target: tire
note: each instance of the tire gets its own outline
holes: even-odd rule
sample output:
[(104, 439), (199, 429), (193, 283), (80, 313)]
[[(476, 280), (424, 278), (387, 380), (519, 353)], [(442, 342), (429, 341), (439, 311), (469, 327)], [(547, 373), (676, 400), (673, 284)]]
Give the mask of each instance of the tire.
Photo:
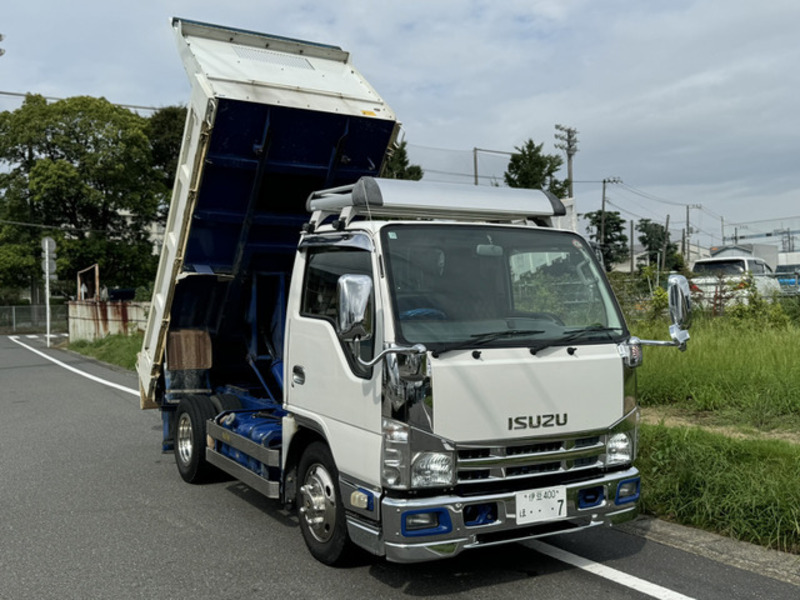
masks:
[(338, 473), (328, 446), (321, 442), (313, 442), (305, 450), (300, 460), (298, 470), (299, 475), (296, 499), (300, 528), (306, 544), (311, 554), (322, 563), (333, 566), (342, 564), (350, 553), (351, 543), (348, 536), (344, 508), (341, 499), (338, 483)]
[(177, 467), (182, 479), (188, 483), (197, 484), (207, 481), (217, 470), (205, 460), (206, 435), (206, 421), (214, 417), (216, 413), (211, 400), (206, 396), (189, 396), (181, 400), (175, 413), (174, 430), (174, 450)]
[(231, 410), (238, 410), (242, 408), (241, 402), (238, 397), (232, 394), (222, 394), (210, 396), (210, 400), (217, 414)]

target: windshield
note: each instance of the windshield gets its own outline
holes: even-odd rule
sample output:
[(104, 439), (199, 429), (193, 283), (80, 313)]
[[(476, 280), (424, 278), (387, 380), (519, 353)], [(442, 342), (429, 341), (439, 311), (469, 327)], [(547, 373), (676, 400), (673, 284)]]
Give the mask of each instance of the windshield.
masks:
[(411, 225), (399, 224), (383, 228), (382, 236), (388, 280), (393, 292), (393, 307), (398, 343), (423, 343), (435, 352), (464, 348), (496, 346), (528, 346), (533, 351), (552, 345), (592, 343), (622, 340), (626, 332), (618, 307), (590, 248), (579, 236), (570, 233), (530, 228), (442, 224)]
[(739, 259), (734, 259), (725, 261), (701, 262), (695, 263), (693, 270), (696, 274), (715, 275), (742, 275), (746, 272), (743, 260)]

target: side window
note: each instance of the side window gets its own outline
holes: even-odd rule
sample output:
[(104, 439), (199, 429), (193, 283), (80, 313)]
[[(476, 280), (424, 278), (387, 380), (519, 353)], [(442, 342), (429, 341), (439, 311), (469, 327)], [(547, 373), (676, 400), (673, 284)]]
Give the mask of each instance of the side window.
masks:
[[(339, 314), (337, 283), (340, 276), (346, 274), (360, 274), (372, 276), (371, 254), (367, 251), (348, 248), (315, 248), (309, 250), (305, 271), (302, 302), (300, 311), (303, 316), (328, 320), (335, 329)], [(373, 354), (374, 337), (360, 343), (360, 357), (365, 360), (372, 358)], [(374, 322), (374, 302), (370, 302), (368, 318)], [(363, 369), (355, 368), (356, 372), (362, 374)]]

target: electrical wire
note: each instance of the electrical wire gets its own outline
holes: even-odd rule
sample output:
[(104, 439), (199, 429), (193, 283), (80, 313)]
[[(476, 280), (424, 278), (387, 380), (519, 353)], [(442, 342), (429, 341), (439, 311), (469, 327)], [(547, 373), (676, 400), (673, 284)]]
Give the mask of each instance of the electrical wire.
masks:
[(66, 226), (48, 225), (0, 219), (0, 224), (6, 224), (18, 226), (62, 231), (66, 232), (85, 233), (108, 233), (107, 231), (84, 228), (77, 228)]

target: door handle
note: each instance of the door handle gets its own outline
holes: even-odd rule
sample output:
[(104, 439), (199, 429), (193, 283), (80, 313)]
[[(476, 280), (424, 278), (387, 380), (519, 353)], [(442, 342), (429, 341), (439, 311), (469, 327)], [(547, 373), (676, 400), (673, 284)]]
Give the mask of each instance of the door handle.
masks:
[(305, 368), (299, 365), (295, 365), (292, 369), (292, 382), (298, 385), (303, 385), (305, 382)]

